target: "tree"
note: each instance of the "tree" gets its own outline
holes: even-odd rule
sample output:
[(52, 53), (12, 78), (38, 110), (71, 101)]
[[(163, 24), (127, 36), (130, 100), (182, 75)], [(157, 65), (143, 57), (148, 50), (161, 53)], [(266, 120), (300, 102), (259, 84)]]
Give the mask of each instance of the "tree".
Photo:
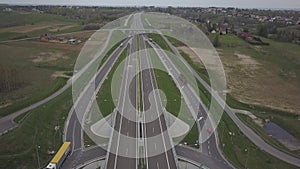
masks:
[(217, 34), (214, 39), (213, 42), (214, 47), (219, 47), (220, 45), (219, 38), (219, 34)]
[(268, 35), (268, 31), (266, 26), (264, 25), (259, 25), (257, 29), (257, 34), (260, 36), (267, 37)]

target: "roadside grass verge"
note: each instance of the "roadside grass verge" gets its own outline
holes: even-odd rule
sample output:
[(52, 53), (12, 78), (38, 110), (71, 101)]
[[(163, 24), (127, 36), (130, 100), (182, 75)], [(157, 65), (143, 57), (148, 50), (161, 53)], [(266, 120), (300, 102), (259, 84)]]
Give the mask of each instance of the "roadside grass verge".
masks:
[(256, 146), (245, 136), (241, 132), (238, 128), (226, 113), (224, 113), (222, 118), (218, 126), (218, 131), (220, 142), (220, 146), (227, 159), (237, 168), (253, 168), (257, 169), (264, 168), (281, 168), (296, 169), (296, 167), (276, 158), (265, 152), (261, 150)]
[(118, 89), (111, 89), (112, 85), (112, 80), (115, 72), (119, 66), (125, 67), (124, 66), (124, 64), (121, 65), (122, 61), (127, 57), (128, 47), (126, 47), (126, 48), (119, 57), (109, 73), (107, 77), (104, 81), (97, 95), (97, 102), (98, 104), (103, 117), (105, 117), (111, 113), (112, 113), (115, 107), (116, 107), (113, 100), (111, 91), (114, 90), (120, 90)]
[[(46, 165), (50, 160), (54, 156), (49, 154), (50, 151), (58, 151), (58, 150), (62, 143), (62, 136), (64, 124), (67, 117), (69, 111), (73, 103), (70, 88), (62, 94), (44, 105), (37, 108), (33, 110), (29, 111), (27, 116), (17, 128), (0, 137), (1, 144), (6, 146), (1, 146), (0, 151), (0, 159), (1, 167), (6, 168), (38, 168), (37, 157), (38, 152), (40, 160), (42, 166)], [(56, 128), (58, 130), (54, 130), (56, 126), (60, 126)]]
[(173, 53), (172, 50), (168, 45), (163, 39), (161, 36), (161, 35), (154, 33), (150, 33), (148, 34), (147, 35), (147, 36), (157, 43), (161, 48), (169, 52)]
[(300, 139), (300, 131), (299, 120), (299, 115), (287, 112), (284, 112), (279, 110), (275, 110), (270, 108), (247, 104), (240, 102), (234, 99), (229, 95), (227, 95), (226, 101), (229, 106), (238, 109), (246, 110), (251, 112), (255, 115), (263, 120), (269, 119), (271, 121), (275, 123), (284, 129), (297, 138)]
[(290, 150), (281, 143), (275, 139), (270, 137), (263, 129), (263, 128), (259, 126), (254, 122), (253, 121), (249, 116), (242, 114), (237, 113), (238, 118), (242, 121), (256, 133), (268, 143), (280, 150), (292, 155), (297, 156), (299, 156), (300, 155), (300, 151), (294, 151)]

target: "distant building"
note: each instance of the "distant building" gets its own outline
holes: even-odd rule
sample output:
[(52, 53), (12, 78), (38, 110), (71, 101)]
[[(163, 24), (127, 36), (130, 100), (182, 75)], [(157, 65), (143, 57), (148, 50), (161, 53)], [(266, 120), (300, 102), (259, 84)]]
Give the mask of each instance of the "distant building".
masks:
[(2, 10), (5, 12), (9, 12), (14, 11), (10, 8), (6, 8)]
[(52, 35), (50, 34), (44, 34), (40, 36), (40, 40), (43, 41), (48, 41), (52, 39)]
[(244, 32), (240, 35), (244, 38), (251, 38), (252, 36), (253, 35), (249, 32)]

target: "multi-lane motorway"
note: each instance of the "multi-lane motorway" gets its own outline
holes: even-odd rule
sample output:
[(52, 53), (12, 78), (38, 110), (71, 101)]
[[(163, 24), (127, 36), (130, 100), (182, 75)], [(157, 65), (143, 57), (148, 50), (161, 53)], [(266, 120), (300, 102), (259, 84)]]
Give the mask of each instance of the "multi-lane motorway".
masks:
[[(176, 163), (176, 158), (174, 153), (171, 139), (169, 135), (164, 114), (162, 103), (158, 92), (156, 92), (157, 86), (156, 80), (152, 65), (150, 56), (147, 51), (144, 36), (140, 36), (140, 49), (141, 53), (140, 57), (141, 73), (142, 86), (143, 114), (143, 138), (145, 139), (146, 163), (146, 167), (150, 169), (155, 168), (160, 169), (158, 168), (171, 169), (177, 168)], [(153, 97), (149, 96), (152, 91)]]
[(137, 94), (137, 78), (135, 78), (135, 73), (136, 75), (138, 65), (137, 61), (136, 48), (136, 36), (133, 36), (129, 47), (130, 51), (128, 57), (126, 57), (124, 72), (122, 80), (122, 84), (116, 113), (115, 115), (114, 130), (110, 139), (106, 164), (105, 168), (110, 169), (133, 168), (131, 169), (137, 168), (138, 162), (138, 143), (137, 139), (138, 133), (138, 125), (137, 120), (138, 116), (137, 107), (138, 109)]
[[(122, 84), (122, 89), (120, 93), (118, 108), (114, 115), (115, 118), (114, 129), (107, 151), (99, 147), (92, 148), (88, 151), (82, 151), (82, 131), (81, 126), (76, 116), (76, 111), (72, 111), (66, 131), (66, 141), (73, 141), (73, 153), (63, 166), (65, 168), (71, 168), (82, 164), (85, 159), (93, 159), (106, 158), (106, 168), (137, 168), (138, 163), (138, 159), (133, 157), (142, 157), (147, 168), (177, 168), (177, 156), (199, 165), (203, 164), (211, 168), (231, 168), (229, 164), (225, 161), (219, 153), (214, 136), (202, 146), (208, 149), (203, 148), (203, 152), (193, 150), (187, 147), (179, 146), (172, 148), (172, 143), (170, 137), (167, 133), (167, 128), (162, 109), (161, 101), (158, 94), (152, 91), (157, 88), (154, 74), (152, 68), (151, 58), (145, 49), (146, 36), (133, 36), (132, 38), (128, 38), (124, 46), (129, 45), (129, 55), (126, 60)], [(110, 68), (123, 50), (123, 48), (118, 48), (103, 67), (97, 74), (95, 82), (96, 86), (100, 85), (101, 80), (105, 78)], [(138, 70), (137, 65), (140, 65), (139, 69), (143, 70), (141, 74), (142, 96), (142, 106), (144, 114), (140, 117), (135, 108), (139, 107), (137, 99), (137, 89), (138, 83), (126, 82), (137, 77), (129, 77), (135, 75)], [(87, 100), (82, 100), (75, 110), (84, 112), (88, 104), (93, 93), (92, 89), (87, 88), (83, 98)], [(140, 16), (134, 15), (134, 20), (133, 25), (139, 30), (141, 25)], [(142, 138), (142, 143), (132, 142), (128, 145), (122, 146), (129, 141), (125, 136), (132, 138)], [(135, 53), (137, 49), (137, 44), (141, 51), (138, 59)], [(139, 128), (139, 119), (142, 119), (142, 133)], [(138, 147), (142, 146), (144, 154), (139, 154)], [(153, 136), (158, 136), (156, 141), (150, 141)], [(153, 99), (149, 100), (149, 93), (154, 95)], [(94, 153), (88, 153), (92, 151), (99, 152), (99, 157)], [(147, 109), (157, 111), (147, 112)], [(139, 38), (139, 43), (138, 45), (136, 38)], [(157, 55), (165, 55), (158, 52)], [(136, 63), (139, 59), (140, 63)], [(151, 109), (150, 106), (155, 106)]]

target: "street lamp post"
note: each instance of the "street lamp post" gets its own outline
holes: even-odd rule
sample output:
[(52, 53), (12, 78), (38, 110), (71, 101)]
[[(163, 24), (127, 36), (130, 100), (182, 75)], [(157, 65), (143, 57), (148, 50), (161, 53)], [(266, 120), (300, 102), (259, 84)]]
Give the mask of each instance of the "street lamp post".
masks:
[(245, 165), (245, 169), (247, 169), (247, 165), (250, 151), (250, 149), (245, 149), (245, 150), (247, 153), (246, 161)]
[(38, 145), (36, 145), (36, 149), (37, 157), (38, 164), (38, 168), (40, 168), (40, 164), (39, 153), (40, 146)]

